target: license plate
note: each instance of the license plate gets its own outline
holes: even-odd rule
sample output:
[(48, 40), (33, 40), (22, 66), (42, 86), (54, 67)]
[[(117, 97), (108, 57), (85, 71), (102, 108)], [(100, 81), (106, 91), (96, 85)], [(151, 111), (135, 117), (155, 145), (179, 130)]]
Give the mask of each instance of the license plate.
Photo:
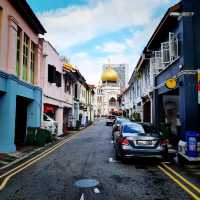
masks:
[(148, 141), (142, 140), (141, 141), (137, 141), (137, 144), (140, 145), (152, 145), (152, 141)]

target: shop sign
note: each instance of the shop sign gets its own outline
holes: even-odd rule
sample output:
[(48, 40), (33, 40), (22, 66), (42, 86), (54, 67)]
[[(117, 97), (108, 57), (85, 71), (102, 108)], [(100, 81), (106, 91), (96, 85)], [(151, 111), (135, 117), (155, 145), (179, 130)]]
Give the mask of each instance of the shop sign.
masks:
[(198, 70), (198, 104), (200, 104), (200, 70)]
[(54, 106), (45, 104), (44, 107), (44, 113), (52, 112), (53, 114), (55, 111), (55, 107)]
[(177, 85), (176, 79), (171, 78), (173, 79), (169, 79), (165, 82), (165, 86), (169, 89), (175, 89)]

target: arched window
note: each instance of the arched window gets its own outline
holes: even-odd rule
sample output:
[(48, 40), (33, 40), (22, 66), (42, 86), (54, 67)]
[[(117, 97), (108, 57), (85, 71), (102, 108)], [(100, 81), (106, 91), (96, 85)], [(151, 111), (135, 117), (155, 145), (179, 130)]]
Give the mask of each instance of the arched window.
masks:
[(113, 96), (112, 98), (110, 98), (109, 102), (109, 106), (111, 106), (115, 107), (116, 105), (116, 100)]

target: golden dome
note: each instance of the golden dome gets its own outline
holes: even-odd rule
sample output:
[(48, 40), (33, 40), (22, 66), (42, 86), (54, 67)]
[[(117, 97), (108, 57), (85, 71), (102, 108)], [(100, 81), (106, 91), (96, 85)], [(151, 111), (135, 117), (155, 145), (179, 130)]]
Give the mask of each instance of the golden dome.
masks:
[(116, 82), (119, 78), (117, 72), (110, 66), (108, 66), (104, 71), (102, 74), (101, 79), (103, 81), (109, 81)]

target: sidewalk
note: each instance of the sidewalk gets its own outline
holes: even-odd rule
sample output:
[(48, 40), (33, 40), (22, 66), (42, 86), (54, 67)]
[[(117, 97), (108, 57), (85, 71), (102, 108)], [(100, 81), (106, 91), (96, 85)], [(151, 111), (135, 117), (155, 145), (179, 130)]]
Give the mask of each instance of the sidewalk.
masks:
[[(11, 167), (18, 164), (18, 163), (22, 163), (23, 161), (27, 160), (32, 157), (52, 147), (60, 142), (65, 139), (80, 131), (68, 131), (68, 134), (64, 135), (62, 135), (58, 137), (50, 143), (45, 144), (43, 147), (42, 147), (27, 145), (22, 146), (18, 147), (16, 152), (12, 153), (0, 153), (0, 174), (1, 174), (9, 168), (13, 168)], [(80, 132), (82, 130), (81, 128)]]

